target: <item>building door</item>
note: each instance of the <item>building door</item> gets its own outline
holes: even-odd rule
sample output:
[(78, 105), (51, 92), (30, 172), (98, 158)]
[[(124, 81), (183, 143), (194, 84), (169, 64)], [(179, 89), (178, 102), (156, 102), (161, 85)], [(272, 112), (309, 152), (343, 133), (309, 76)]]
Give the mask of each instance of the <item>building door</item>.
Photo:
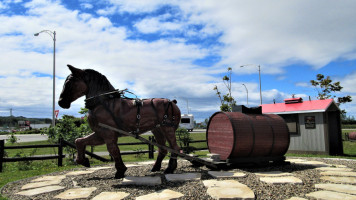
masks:
[(328, 130), (329, 136), (329, 155), (343, 155), (343, 148), (341, 132), (341, 128), (340, 111), (330, 111), (326, 113), (328, 114), (327, 115)]

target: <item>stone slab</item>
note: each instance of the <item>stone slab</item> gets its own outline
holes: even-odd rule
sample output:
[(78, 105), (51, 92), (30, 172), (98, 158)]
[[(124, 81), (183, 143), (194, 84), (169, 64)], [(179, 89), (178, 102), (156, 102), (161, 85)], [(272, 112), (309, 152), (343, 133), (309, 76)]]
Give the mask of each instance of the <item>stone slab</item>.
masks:
[(54, 198), (65, 199), (73, 199), (84, 198), (88, 198), (91, 194), (91, 193), (97, 189), (96, 187), (92, 187), (88, 188), (76, 188), (67, 190), (61, 193), (54, 197)]
[(356, 184), (356, 177), (349, 177), (337, 176), (339, 177), (333, 176), (323, 176), (321, 177), (320, 178), (320, 179), (336, 183), (345, 183)]
[(293, 176), (293, 174), (291, 173), (279, 171), (269, 171), (265, 172), (259, 172), (253, 173), (258, 176), (271, 177), (289, 176)]
[(355, 200), (356, 198), (356, 196), (355, 195), (351, 195), (343, 193), (330, 191), (315, 191), (317, 192), (313, 192), (305, 195), (308, 197), (312, 197), (315, 198), (319, 200)]
[(283, 177), (260, 177), (260, 181), (267, 183), (274, 184), (302, 184), (302, 180), (298, 178), (291, 176), (285, 176)]
[(167, 181), (172, 182), (187, 181), (191, 181), (200, 180), (201, 178), (201, 174), (199, 173), (186, 173), (182, 174), (166, 174), (165, 177), (167, 180)]
[(109, 166), (105, 166), (103, 167), (97, 167), (89, 168), (88, 171), (98, 171), (96, 170), (110, 169), (114, 167)]
[(294, 162), (294, 164), (302, 165), (306, 165), (316, 167), (328, 167), (332, 165), (328, 164), (327, 164), (323, 162), (317, 161), (306, 161), (302, 162)]
[(48, 186), (53, 185), (57, 185), (63, 180), (59, 179), (57, 180), (44, 181), (40, 182), (33, 182), (26, 184), (21, 188), (22, 190), (36, 188)]
[(351, 194), (356, 195), (356, 185), (338, 184), (315, 184), (315, 188), (319, 189), (323, 189), (326, 190), (339, 192)]
[(235, 180), (225, 180), (221, 181), (215, 180), (207, 180), (202, 183), (207, 187), (208, 187), (207, 192), (208, 195), (215, 199), (240, 199), (251, 200), (255, 199), (255, 197), (254, 193), (250, 188), (243, 184), (242, 184)]
[(40, 177), (31, 181), (32, 182), (40, 182), (47, 181), (58, 180), (62, 180), (67, 176), (63, 175), (58, 175), (60, 176), (46, 176)]
[(73, 176), (82, 175), (89, 174), (95, 172), (92, 170), (88, 170), (86, 171), (75, 171), (69, 172), (66, 174), (64, 175), (69, 176)]
[(215, 178), (219, 178), (232, 177), (244, 177), (248, 176), (246, 174), (241, 172), (225, 171), (208, 171), (208, 174)]
[(331, 167), (318, 167), (320, 168), (315, 168), (322, 171), (351, 171), (354, 169), (349, 168), (345, 168)]
[(184, 196), (182, 193), (176, 192), (168, 189), (164, 189), (153, 193), (141, 196), (136, 198), (136, 200), (166, 200), (177, 199)]
[(147, 185), (151, 186), (160, 185), (162, 183), (161, 178), (160, 176), (154, 176), (152, 177), (149, 176), (145, 177), (125, 177), (122, 182), (123, 185)]
[(320, 174), (326, 176), (343, 176), (356, 177), (356, 172), (344, 171), (323, 171), (325, 172), (321, 172)]
[(103, 192), (93, 198), (92, 200), (120, 200), (125, 198), (131, 194), (124, 192)]
[(292, 197), (286, 200), (309, 200), (304, 198), (299, 197)]
[(17, 194), (27, 196), (31, 196), (45, 193), (52, 192), (64, 189), (66, 187), (55, 185), (51, 186), (49, 186), (37, 188), (23, 191), (16, 193)]
[(139, 167), (143, 165), (135, 164), (126, 164), (127, 169), (128, 168), (133, 167)]
[(302, 159), (287, 159), (284, 161), (295, 163), (306, 162), (306, 160)]
[(239, 187), (244, 184), (241, 183), (235, 180), (222, 180), (224, 181), (215, 180), (211, 179), (213, 180), (207, 180), (203, 181), (204, 186), (209, 188), (210, 187)]

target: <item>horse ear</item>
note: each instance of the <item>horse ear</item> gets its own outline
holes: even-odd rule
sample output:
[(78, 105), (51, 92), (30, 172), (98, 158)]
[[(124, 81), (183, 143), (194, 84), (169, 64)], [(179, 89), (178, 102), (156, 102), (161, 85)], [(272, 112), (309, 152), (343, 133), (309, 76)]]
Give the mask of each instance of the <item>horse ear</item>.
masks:
[(81, 69), (76, 68), (71, 65), (67, 64), (69, 65), (67, 65), (71, 72), (72, 72), (73, 76), (78, 77), (83, 77), (85, 73), (85, 71)]

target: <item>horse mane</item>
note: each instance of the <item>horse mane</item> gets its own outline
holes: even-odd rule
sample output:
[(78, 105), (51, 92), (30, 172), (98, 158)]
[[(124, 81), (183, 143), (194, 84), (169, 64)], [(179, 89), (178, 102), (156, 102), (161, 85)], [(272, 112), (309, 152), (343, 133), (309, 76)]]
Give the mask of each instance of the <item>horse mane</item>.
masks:
[(108, 92), (115, 90), (115, 89), (112, 85), (108, 80), (105, 75), (103, 75), (100, 73), (92, 69), (85, 69), (84, 71), (86, 72), (85, 79), (88, 85), (89, 90), (87, 96), (88, 97), (90, 97), (101, 94), (101, 93)]

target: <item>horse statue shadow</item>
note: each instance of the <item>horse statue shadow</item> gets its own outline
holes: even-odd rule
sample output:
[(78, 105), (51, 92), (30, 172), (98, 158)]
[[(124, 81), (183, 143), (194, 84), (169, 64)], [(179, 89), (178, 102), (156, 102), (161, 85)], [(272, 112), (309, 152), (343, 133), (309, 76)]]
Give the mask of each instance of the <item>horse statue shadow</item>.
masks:
[[(181, 114), (175, 100), (171, 101), (163, 98), (141, 99), (136, 99), (124, 97), (121, 92), (115, 89), (104, 75), (92, 69), (79, 69), (67, 64), (71, 73), (66, 79), (58, 102), (59, 106), (66, 109), (70, 108), (72, 102), (85, 95), (86, 97), (86, 108), (88, 108), (88, 120), (90, 127), (93, 131), (90, 135), (76, 139), (75, 143), (77, 151), (76, 162), (90, 168), (89, 160), (85, 156), (85, 149), (86, 145), (99, 145), (106, 144), (108, 152), (114, 158), (116, 171), (115, 178), (123, 178), (127, 168), (123, 162), (117, 142), (118, 138), (120, 134), (106, 128), (99, 126), (99, 122), (124, 131), (134, 133), (138, 135), (150, 130), (154, 135), (158, 144), (163, 145), (168, 141), (169, 147), (179, 152), (180, 149), (176, 141), (175, 132), (179, 125)], [(167, 153), (167, 150), (158, 148), (158, 155), (154, 165), (151, 171), (155, 172), (160, 170), (162, 161)], [(171, 152), (171, 157), (167, 168), (165, 169), (164, 173), (173, 173), (177, 166), (177, 155)]]

